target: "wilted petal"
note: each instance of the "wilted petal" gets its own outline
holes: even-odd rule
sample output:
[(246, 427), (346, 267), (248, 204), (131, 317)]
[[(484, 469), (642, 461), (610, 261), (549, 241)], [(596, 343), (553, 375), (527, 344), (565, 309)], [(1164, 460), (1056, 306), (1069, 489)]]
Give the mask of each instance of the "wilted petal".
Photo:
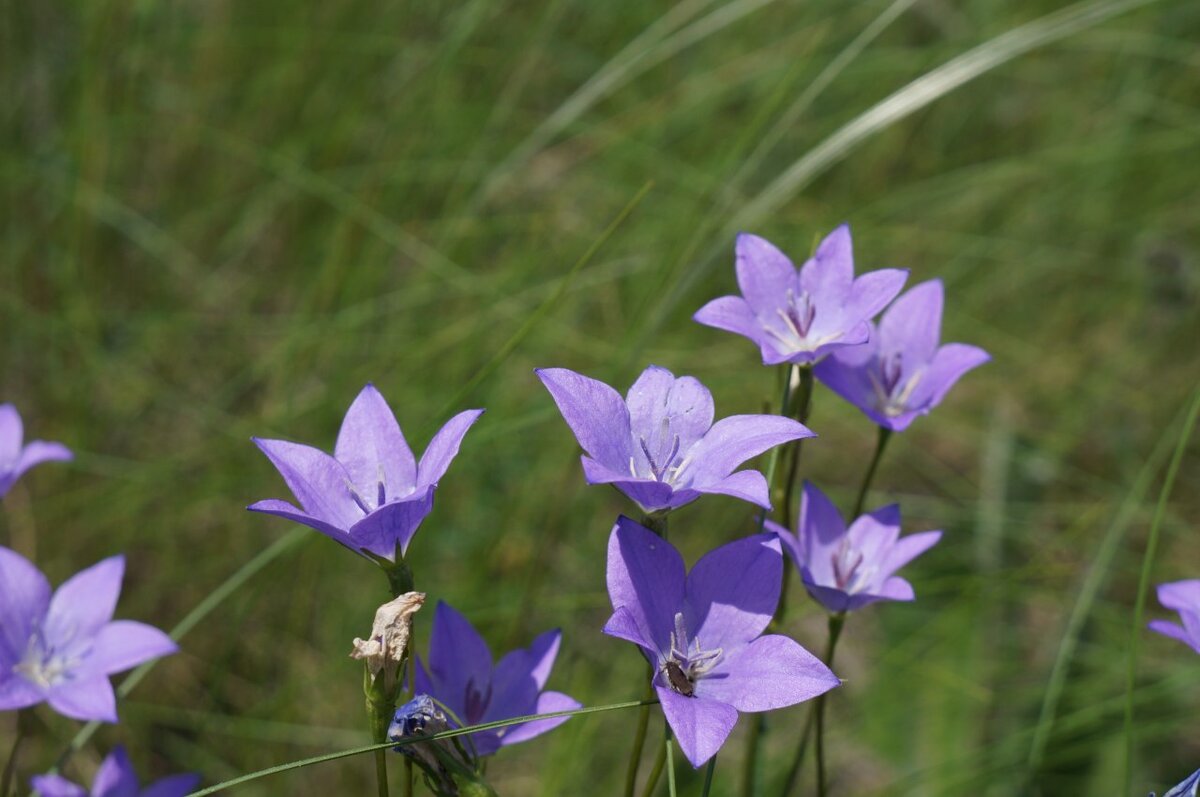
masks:
[(719, 701), (681, 695), (666, 687), (658, 686), (656, 690), (666, 718), (681, 749), (693, 767), (698, 768), (719, 751), (733, 729), (738, 719), (738, 711), (732, 706)]
[(769, 494), (769, 487), (762, 473), (754, 470), (745, 470), (736, 472), (727, 477), (716, 482), (695, 486), (691, 488), (702, 493), (728, 495), (757, 505), (770, 511), (771, 505)]
[(71, 718), (83, 721), (95, 720), (112, 723), (117, 722), (116, 703), (115, 696), (107, 676), (97, 676), (61, 683), (51, 688), (48, 695), (48, 702), (59, 713)]
[(87, 791), (82, 787), (75, 784), (58, 775), (42, 775), (33, 777), (30, 782), (33, 788), (43, 797), (88, 797)]
[(57, 589), (51, 599), (44, 626), (44, 633), (49, 641), (63, 640), (92, 635), (111, 620), (121, 590), (125, 561), (123, 556), (119, 555), (104, 560), (72, 576)]
[(718, 420), (688, 454), (693, 485), (711, 484), (727, 477), (744, 462), (776, 446), (798, 439), (815, 437), (814, 433), (798, 422), (782, 416), (768, 415), (735, 415)]
[[(649, 366), (638, 378), (628, 392), (626, 400), (633, 435), (641, 439), (651, 454), (664, 460), (658, 464), (665, 467), (667, 456), (673, 448), (681, 455), (705, 434), (713, 422), (714, 408), (711, 393), (695, 377), (685, 376), (677, 379), (669, 370), (656, 366)], [(645, 457), (644, 452), (634, 451), (635, 456)], [(678, 446), (673, 445), (674, 436), (678, 438)]]
[(182, 797), (196, 790), (202, 780), (198, 774), (181, 774), (160, 779), (142, 791), (140, 797)]
[(85, 664), (89, 671), (107, 674), (118, 673), (136, 666), (148, 660), (172, 654), (178, 651), (178, 646), (167, 634), (152, 626), (135, 621), (119, 620), (110, 623), (100, 629), (95, 638), (91, 655), (86, 659)]
[[(549, 719), (532, 721), (511, 727), (501, 734), (500, 745), (505, 746), (527, 741), (556, 727), (567, 721), (571, 717), (558, 717)], [(558, 692), (548, 691), (538, 695), (534, 713), (541, 714), (577, 709), (582, 707), (581, 703), (568, 695)]]
[(344, 417), (335, 446), (335, 458), (342, 464), (353, 483), (359, 488), (372, 493), (382, 474), (388, 491), (401, 494), (410, 490), (416, 482), (416, 462), (393, 412), (380, 392), (371, 384), (367, 384), (357, 396)]
[(937, 351), (940, 338), (943, 302), (943, 286), (941, 280), (935, 279), (914, 286), (897, 300), (882, 317), (879, 330), (881, 347), (886, 347), (888, 351), (902, 351), (906, 362), (919, 363), (930, 362)]
[(468, 685), (473, 683), (477, 689), (483, 689), (490, 681), (492, 665), (491, 653), (486, 643), (471, 624), (461, 614), (444, 602), (439, 602), (436, 609), (430, 641), (429, 672), (437, 686), (432, 693), (459, 711), (461, 705), (455, 705), (450, 698), (461, 701), (467, 692)]
[(632, 443), (629, 412), (620, 394), (606, 384), (563, 368), (537, 369), (537, 374), (550, 393), (565, 420), (585, 452), (605, 466), (619, 472), (628, 467)]
[[(349, 474), (332, 456), (312, 447), (281, 440), (252, 439), (278, 470), (306, 513), (338, 528), (347, 528), (363, 516), (363, 511), (351, 497)], [(366, 496), (371, 501), (375, 496)]]
[(435, 487), (429, 486), (401, 500), (386, 504), (372, 512), (349, 529), (350, 547), (368, 551), (385, 559), (392, 560), (398, 545), (402, 556), (406, 553), (408, 545), (425, 517), (432, 511)]
[(623, 515), (618, 520), (611, 533), (608, 549), (607, 587), (614, 610), (623, 607), (630, 613), (643, 639), (661, 650), (669, 648), (669, 639), (674, 626), (674, 616), (684, 600), (685, 564), (676, 549), (663, 539)]
[(718, 547), (701, 558), (688, 574), (686, 584), (687, 605), (690, 609), (689, 626), (694, 637), (699, 639), (706, 649), (720, 648), (734, 650), (760, 635), (769, 623), (778, 606), (782, 574), (782, 555), (778, 538), (771, 534), (757, 534)]
[(825, 664), (792, 639), (777, 635), (767, 635), (759, 638), (720, 661), (709, 676), (697, 683), (697, 694), (729, 704), (739, 711), (755, 712), (777, 709), (806, 701), (840, 685), (840, 681)]
[(735, 248), (736, 257), (735, 264), (737, 280), (741, 291), (750, 308), (759, 316), (773, 316), (776, 308), (782, 306), (788, 291), (792, 289), (796, 278), (796, 270), (790, 259), (771, 243), (756, 235), (741, 233), (736, 237)]
[[(50, 586), (43, 574), (29, 561), (11, 549), (0, 546), (0, 666), (6, 663), (10, 666), (21, 658), (27, 646), (35, 623), (40, 622), (47, 610), (50, 599)], [(9, 669), (5, 666), (0, 672)]]
[(916, 408), (930, 408), (940, 403), (948, 391), (966, 372), (989, 361), (991, 357), (984, 350), (968, 344), (951, 343), (941, 347), (934, 356), (933, 360), (923, 373), (909, 400), (909, 406)]
[(434, 485), (442, 478), (459, 451), (462, 440), (466, 433), (484, 412), (481, 408), (461, 412), (454, 416), (439, 430), (426, 449), (420, 461), (417, 480), (419, 486)]
[(848, 224), (842, 224), (822, 240), (813, 257), (800, 270), (800, 288), (813, 296), (840, 303), (849, 293), (854, 277), (854, 268), (851, 235)]
[(104, 760), (97, 771), (92, 784), (92, 794), (100, 797), (139, 797), (139, 780), (124, 748), (118, 745)]

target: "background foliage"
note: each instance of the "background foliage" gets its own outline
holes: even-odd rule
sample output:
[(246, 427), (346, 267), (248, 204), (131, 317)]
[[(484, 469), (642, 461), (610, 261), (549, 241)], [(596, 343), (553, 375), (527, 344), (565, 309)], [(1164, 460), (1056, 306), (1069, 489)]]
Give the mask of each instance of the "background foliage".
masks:
[[(1120, 771), (1121, 716), (1131, 611), (1150, 512), (1200, 361), (1199, 183), (1200, 5), (1166, 0), (1079, 28), (940, 97), (908, 95), (903, 119), (886, 118), (837, 162), (819, 147), (891, 93), (961, 54), (1062, 7), (1049, 0), (790, 1), (534, 2), (10, 2), (0, 29), (0, 169), (6, 209), (0, 241), (0, 374), (34, 434), (73, 445), (77, 464), (34, 472), (5, 501), (0, 540), (37, 559), (55, 581), (113, 551), (131, 558), (120, 614), (170, 626), (242, 563), (290, 529), (241, 507), (286, 490), (249, 435), (282, 436), (331, 447), (342, 412), (368, 379), (384, 390), (418, 451), (453, 409), (487, 406), (412, 549), (420, 587), (464, 610), (500, 652), (558, 624), (567, 635), (553, 684), (592, 704), (630, 699), (640, 692), (641, 661), (598, 631), (608, 611), (600, 557), (620, 496), (582, 485), (575, 444), (531, 370), (560, 364), (627, 386), (647, 361), (699, 376), (715, 391), (719, 414), (760, 410), (776, 390), (749, 343), (689, 321), (704, 300), (732, 291), (732, 232), (753, 229), (800, 257), (838, 221), (852, 221), (859, 267), (910, 266), (913, 282), (939, 276), (947, 282), (946, 338), (985, 346), (996, 361), (965, 379), (942, 408), (891, 443), (875, 497), (902, 501), (908, 530), (946, 528), (945, 542), (913, 567), (918, 603), (876, 607), (851, 619), (837, 669), (848, 682), (832, 702), (832, 755), (841, 793), (856, 795), (1114, 794)], [(370, 567), (313, 533), (283, 554), (204, 621), (123, 706), (121, 725), (101, 731), (98, 753), (123, 740), (146, 772), (201, 770), (209, 781), (364, 741), (359, 666), (347, 657), (351, 637), (365, 633), (386, 584)], [(1178, 643), (1143, 636), (1137, 686), (1138, 793), (1174, 782), (1199, 765), (1197, 659)], [(632, 712), (587, 716), (498, 758), (488, 772), (504, 794), (611, 793), (627, 753)], [(819, 389), (805, 471), (846, 506), (875, 439), (867, 421)], [(1191, 448), (1166, 517), (1155, 581), (1199, 576), (1200, 460)], [(709, 498), (677, 516), (672, 533), (689, 558), (749, 528), (743, 505)], [(300, 771), (245, 787), (244, 794), (361, 793), (373, 774), (365, 757)], [(783, 769), (805, 714), (778, 713), (766, 738), (768, 773)], [(556, 299), (570, 267), (647, 181), (651, 192)], [(45, 740), (26, 759), (46, 766), (76, 727), (42, 711)], [(823, 618), (795, 595), (791, 631), (811, 649), (821, 647)], [(738, 735), (720, 758), (717, 792), (732, 793), (742, 747)], [(810, 180), (775, 181), (817, 151)], [(1045, 698), (1056, 657), (1067, 675), (1059, 699)], [(541, 306), (546, 313), (515, 346), (504, 346)], [(78, 775), (99, 761), (92, 751), (75, 761)], [(1091, 572), (1097, 599), (1080, 590)]]

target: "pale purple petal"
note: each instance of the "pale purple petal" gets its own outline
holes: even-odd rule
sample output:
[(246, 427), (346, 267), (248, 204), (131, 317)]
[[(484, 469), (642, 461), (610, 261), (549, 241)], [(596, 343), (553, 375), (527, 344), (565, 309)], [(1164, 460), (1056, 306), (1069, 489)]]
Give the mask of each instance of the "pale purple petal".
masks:
[(858, 551), (866, 562), (882, 566), (887, 552), (891, 550), (899, 538), (901, 523), (899, 504), (892, 504), (864, 514), (854, 520), (845, 533), (851, 546)]
[[(491, 698), (486, 711), (477, 721), (488, 722), (536, 713), (537, 697), (540, 689), (532, 674), (532, 663), (529, 651), (525, 649), (517, 649), (504, 655), (492, 670), (489, 681)], [(481, 690), (488, 689), (488, 684), (476, 684), (476, 688)], [(464, 717), (465, 722), (472, 719)]]
[(46, 693), (27, 681), (23, 677), (13, 674), (0, 681), (0, 711), (14, 710), (28, 707), (39, 703), (46, 699)]
[(374, 511), (352, 526), (348, 532), (350, 547), (367, 551), (392, 561), (398, 546), (401, 557), (405, 554), (408, 546), (423, 520), (432, 510), (435, 490), (434, 486), (428, 486), (401, 500), (389, 503)]
[(550, 393), (565, 420), (586, 453), (605, 466), (618, 472), (628, 468), (632, 443), (628, 410), (620, 394), (606, 384), (563, 368), (537, 369), (537, 374)]
[(560, 648), (562, 636), (561, 630), (555, 629), (544, 633), (535, 638), (528, 649), (532, 675), (539, 689), (544, 689)]
[(124, 556), (118, 555), (109, 558), (79, 572), (60, 585), (51, 599), (43, 628), (48, 641), (66, 640), (89, 636), (95, 633), (112, 618), (120, 592), (125, 563)]
[(873, 595), (881, 599), (895, 601), (913, 601), (916, 597), (911, 585), (906, 579), (897, 576), (888, 577), (878, 590), (873, 591)]
[(693, 315), (693, 320), (704, 325), (741, 335), (762, 346), (766, 340), (762, 328), (749, 304), (740, 296), (725, 296), (710, 301)]
[(107, 676), (96, 676), (58, 684), (49, 689), (48, 702), (57, 712), (70, 718), (85, 721), (95, 720), (112, 723), (117, 722), (116, 703), (115, 696)]
[(830, 613), (839, 613), (856, 609), (873, 601), (874, 599), (863, 601), (864, 596), (852, 596), (843, 590), (824, 586), (816, 582), (806, 568), (802, 572), (802, 579), (808, 593)]
[(416, 462), (393, 412), (380, 392), (371, 384), (367, 384), (355, 399), (344, 417), (335, 446), (335, 458), (341, 463), (352, 482), (359, 488), (373, 493), (382, 475), (388, 493), (403, 494), (409, 492), (416, 483)]
[(0, 471), (16, 462), (20, 455), (23, 441), (23, 425), (19, 413), (11, 403), (0, 404)]
[(656, 690), (666, 718), (681, 749), (693, 767), (698, 768), (719, 751), (733, 729), (738, 719), (738, 712), (734, 707), (722, 702), (681, 695), (666, 687), (658, 686)]
[(32, 563), (11, 549), (0, 546), (0, 672), (5, 672), (23, 656), (35, 625), (41, 621), (48, 609), (50, 598), (50, 586), (44, 575)]
[[(349, 474), (332, 456), (312, 447), (281, 440), (252, 439), (278, 470), (306, 513), (338, 528), (347, 528), (363, 516), (363, 511), (353, 499), (350, 490), (351, 484)], [(376, 497), (369, 495), (363, 497), (373, 501)]]
[(93, 780), (91, 791), (97, 797), (138, 797), (140, 784), (131, 762), (123, 747), (117, 745), (103, 761)]
[(717, 700), (731, 705), (739, 711), (752, 712), (772, 710), (806, 701), (840, 685), (840, 681), (825, 664), (792, 639), (777, 635), (767, 635), (759, 638), (722, 659), (708, 676), (697, 682), (696, 691), (698, 698)]
[(754, 470), (745, 470), (736, 472), (727, 477), (716, 482), (700, 485), (695, 485), (692, 489), (698, 492), (710, 494), (723, 494), (744, 500), (768, 510), (771, 509), (768, 484), (762, 473)]
[(739, 233), (735, 243), (735, 265), (737, 280), (741, 291), (750, 308), (759, 316), (774, 316), (775, 309), (782, 306), (788, 291), (792, 289), (796, 279), (796, 270), (790, 259), (771, 243), (755, 234)]
[(992, 358), (984, 350), (968, 344), (951, 343), (940, 347), (929, 365), (923, 373), (909, 400), (909, 407), (929, 409), (939, 404), (949, 390), (966, 372), (987, 362)]
[(632, 611), (626, 606), (617, 606), (601, 631), (608, 635), (631, 642), (646, 650), (649, 655), (657, 655), (657, 647), (654, 643), (643, 636), (643, 631)]
[(907, 363), (926, 363), (931, 361), (937, 351), (940, 336), (943, 302), (943, 286), (941, 280), (935, 279), (914, 286), (899, 298), (882, 317), (879, 330), (881, 352), (902, 351)]
[(689, 465), (684, 469), (690, 474), (693, 485), (701, 486), (719, 481), (728, 476), (746, 461), (776, 446), (798, 439), (815, 437), (814, 433), (798, 422), (782, 416), (768, 415), (733, 415), (717, 421), (703, 438), (688, 453)]
[(428, 670), (435, 684), (434, 694), (457, 710), (461, 706), (469, 684), (473, 683), (477, 689), (483, 689), (490, 681), (492, 665), (491, 653), (486, 643), (471, 624), (460, 613), (444, 602), (439, 602), (436, 608), (429, 648)]
[(800, 270), (800, 288), (814, 297), (833, 301), (839, 304), (846, 298), (852, 285), (854, 268), (851, 236), (848, 224), (842, 224), (822, 240), (813, 256)]
[(586, 483), (591, 484), (611, 484), (636, 503), (646, 512), (650, 512), (673, 507), (672, 502), (673, 488), (668, 484), (651, 479), (633, 477), (628, 474), (615, 471), (588, 457), (581, 457)]
[(885, 558), (880, 569), (886, 574), (890, 574), (904, 566), (939, 542), (942, 535), (942, 531), (930, 531), (910, 535), (900, 538)]
[(1161, 605), (1171, 610), (1180, 611), (1189, 609), (1200, 610), (1200, 578), (1160, 584), (1157, 588), (1157, 596)]
[(62, 443), (33, 440), (22, 451), (13, 469), (12, 476), (18, 478), (35, 465), (51, 461), (69, 461), (73, 459), (73, 453)]
[(798, 524), (798, 539), (801, 565), (807, 569), (817, 583), (833, 583), (832, 555), (846, 532), (846, 527), (839, 511), (829, 498), (811, 482), (805, 481), (802, 494)]
[(863, 274), (854, 280), (851, 297), (845, 312), (848, 317), (866, 320), (874, 317), (888, 305), (902, 289), (909, 275), (908, 269), (881, 269)]
[(152, 626), (135, 621), (119, 620), (110, 623), (100, 629), (94, 639), (92, 653), (83, 664), (89, 672), (113, 674), (132, 668), (148, 660), (172, 654), (178, 651), (178, 646), (167, 634)]
[[(532, 721), (508, 728), (501, 735), (500, 745), (505, 746), (530, 740), (566, 722), (571, 717), (558, 717), (549, 719)], [(538, 695), (534, 713), (541, 714), (577, 709), (583, 707), (580, 702), (563, 693), (550, 691)]]
[(674, 626), (674, 616), (684, 602), (685, 564), (676, 549), (669, 543), (623, 515), (618, 520), (611, 533), (608, 549), (607, 584), (613, 608), (623, 607), (630, 612), (642, 638), (660, 650), (669, 649), (669, 639)]
[(246, 509), (252, 511), (276, 516), (297, 522), (312, 528), (357, 552), (350, 540), (347, 531), (317, 518), (313, 517), (286, 501), (279, 499), (266, 499), (251, 505)]
[(688, 624), (694, 637), (700, 640), (705, 649), (721, 648), (732, 651), (750, 642), (766, 628), (778, 607), (782, 573), (782, 555), (778, 538), (771, 534), (757, 534), (720, 546), (702, 557), (686, 577), (686, 601), (689, 609)]
[(780, 540), (783, 552), (788, 556), (797, 568), (802, 568), (804, 564), (804, 556), (799, 538), (784, 526), (770, 519), (765, 519), (763, 529), (767, 532), (777, 535)]
[[(673, 439), (677, 437), (676, 451), (682, 453), (691, 448), (713, 424), (714, 408), (711, 393), (694, 377), (686, 376), (676, 379), (670, 371), (657, 366), (649, 366), (638, 378), (628, 392), (626, 400), (632, 433), (644, 443), (651, 454), (665, 461), (672, 449)], [(639, 448), (633, 454), (643, 462), (645, 455)]]
[(461, 412), (454, 416), (442, 427), (431, 441), (422, 456), (418, 470), (417, 482), (419, 486), (434, 485), (442, 478), (451, 463), (458, 454), (463, 437), (485, 410), (475, 409)]
[(42, 775), (31, 778), (31, 786), (43, 797), (88, 797), (87, 792), (84, 788), (73, 783), (58, 775)]
[(874, 386), (869, 375), (871, 368), (878, 367), (870, 360), (863, 364), (861, 350), (872, 345), (869, 343), (862, 346), (839, 349), (815, 365), (813, 373), (816, 378), (840, 397), (866, 414), (877, 424), (886, 425), (887, 418), (878, 413), (876, 408), (877, 398)]
[(1184, 628), (1172, 622), (1161, 620), (1152, 620), (1148, 625), (1149, 629), (1158, 633), (1185, 643), (1200, 653), (1200, 639), (1193, 639)]
[(201, 777), (197, 774), (190, 773), (171, 776), (159, 780), (152, 784), (142, 791), (140, 797), (182, 797), (196, 790), (201, 781)]

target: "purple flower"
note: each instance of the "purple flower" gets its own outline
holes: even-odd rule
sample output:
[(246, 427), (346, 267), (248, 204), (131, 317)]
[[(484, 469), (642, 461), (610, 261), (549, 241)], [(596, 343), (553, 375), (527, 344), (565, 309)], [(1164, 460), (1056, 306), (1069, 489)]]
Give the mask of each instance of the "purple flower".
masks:
[(782, 252), (763, 238), (743, 233), (736, 240), (736, 275), (743, 296), (726, 296), (711, 301), (693, 316), (699, 323), (745, 336), (760, 347), (764, 364), (771, 365), (787, 362), (801, 364), (814, 363), (837, 348), (864, 343), (870, 334), (869, 321), (897, 295), (907, 279), (907, 270), (885, 269), (867, 273), (855, 278), (850, 228), (844, 223), (827, 236), (799, 272)]
[[(429, 695), (450, 710), (463, 727), (522, 716), (580, 708), (579, 702), (560, 692), (543, 691), (560, 646), (561, 632), (555, 629), (538, 636), (529, 647), (509, 652), (494, 665), (488, 645), (464, 617), (446, 603), (438, 602), (433, 623), (427, 669), (418, 656), (415, 674), (415, 692)], [(502, 747), (529, 740), (562, 724), (568, 718), (559, 717), (473, 733), (470, 737), (478, 756), (492, 755)]]
[(717, 752), (734, 727), (740, 712), (757, 712), (785, 707), (813, 698), (841, 684), (828, 667), (793, 640), (779, 635), (762, 636), (776, 609), (781, 589), (782, 561), (779, 542), (774, 535), (759, 534), (729, 543), (708, 553), (686, 574), (683, 560), (675, 547), (628, 518), (620, 517), (609, 540), (607, 577), (608, 589), (614, 610), (603, 633), (637, 644), (656, 671), (652, 680), (669, 724), (689, 761), (698, 768)]
[(119, 595), (124, 569), (124, 556), (110, 557), (68, 579), (52, 594), (45, 576), (28, 560), (8, 548), (0, 547), (0, 710), (20, 709), (46, 701), (59, 713), (78, 720), (117, 721), (115, 697), (108, 677), (148, 660), (178, 651), (176, 644), (161, 631), (143, 623), (111, 619)]
[(1149, 629), (1185, 643), (1200, 654), (1200, 580), (1185, 580), (1162, 584), (1157, 587), (1158, 599), (1162, 606), (1179, 613), (1182, 625), (1162, 620), (1154, 620), (1149, 623)]
[(23, 446), (23, 425), (20, 415), (12, 404), (0, 404), (0, 497), (4, 496), (21, 476), (31, 467), (47, 461), (70, 461), (73, 457), (72, 453), (61, 443), (35, 440)]
[(303, 509), (279, 499), (262, 500), (248, 507), (252, 511), (276, 515), (305, 524), (357, 552), (390, 561), (403, 557), (412, 538), (431, 509), (437, 484), (457, 454), (465, 433), (484, 411), (479, 409), (458, 413), (438, 431), (417, 463), (388, 404), (373, 384), (365, 386), (347, 412), (338, 435), (333, 457), (313, 447), (285, 441), (254, 438), (255, 442), (277, 468)]
[(161, 779), (143, 789), (124, 748), (117, 745), (102, 763), (95, 776), (90, 791), (57, 775), (34, 776), (31, 780), (32, 787), (44, 797), (181, 797), (193, 791), (200, 781), (199, 774), (182, 774)]
[(863, 345), (839, 350), (816, 366), (814, 375), (835, 392), (856, 406), (877, 424), (893, 431), (904, 431), (917, 416), (929, 413), (964, 373), (990, 360), (990, 356), (979, 347), (958, 343), (939, 345), (943, 300), (943, 287), (940, 280), (931, 280), (915, 286), (898, 299), (884, 314), (877, 330), (873, 330), (869, 341)]
[(769, 491), (764, 475), (755, 470), (734, 471), (747, 460), (785, 442), (815, 436), (808, 428), (789, 418), (770, 415), (736, 415), (713, 423), (714, 408), (711, 394), (695, 377), (676, 377), (663, 367), (648, 366), (623, 398), (608, 385), (563, 368), (539, 369), (538, 373), (586, 454), (581, 460), (588, 484), (612, 484), (648, 513), (668, 511), (684, 505), (706, 493), (725, 494), (770, 508)]
[(913, 601), (914, 593), (909, 582), (893, 573), (937, 543), (942, 536), (942, 531), (929, 531), (900, 538), (901, 517), (898, 505), (887, 506), (861, 516), (847, 528), (840, 513), (830, 500), (810, 482), (805, 482), (796, 535), (773, 521), (767, 521), (767, 527), (779, 536), (800, 573), (809, 594), (829, 611), (836, 613), (855, 610), (880, 600)]
[[(1198, 770), (1168, 792), (1162, 797), (1198, 797), (1200, 794), (1200, 770)], [(1150, 797), (1154, 797), (1152, 793)]]

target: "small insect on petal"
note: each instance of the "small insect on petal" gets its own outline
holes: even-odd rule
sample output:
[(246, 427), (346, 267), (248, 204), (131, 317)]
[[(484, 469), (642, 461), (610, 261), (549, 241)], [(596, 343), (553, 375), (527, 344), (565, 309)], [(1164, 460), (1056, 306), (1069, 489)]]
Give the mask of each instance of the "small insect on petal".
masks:
[(694, 696), (694, 682), (684, 671), (678, 663), (674, 661), (666, 661), (663, 666), (663, 670), (672, 689), (679, 694), (690, 697)]

